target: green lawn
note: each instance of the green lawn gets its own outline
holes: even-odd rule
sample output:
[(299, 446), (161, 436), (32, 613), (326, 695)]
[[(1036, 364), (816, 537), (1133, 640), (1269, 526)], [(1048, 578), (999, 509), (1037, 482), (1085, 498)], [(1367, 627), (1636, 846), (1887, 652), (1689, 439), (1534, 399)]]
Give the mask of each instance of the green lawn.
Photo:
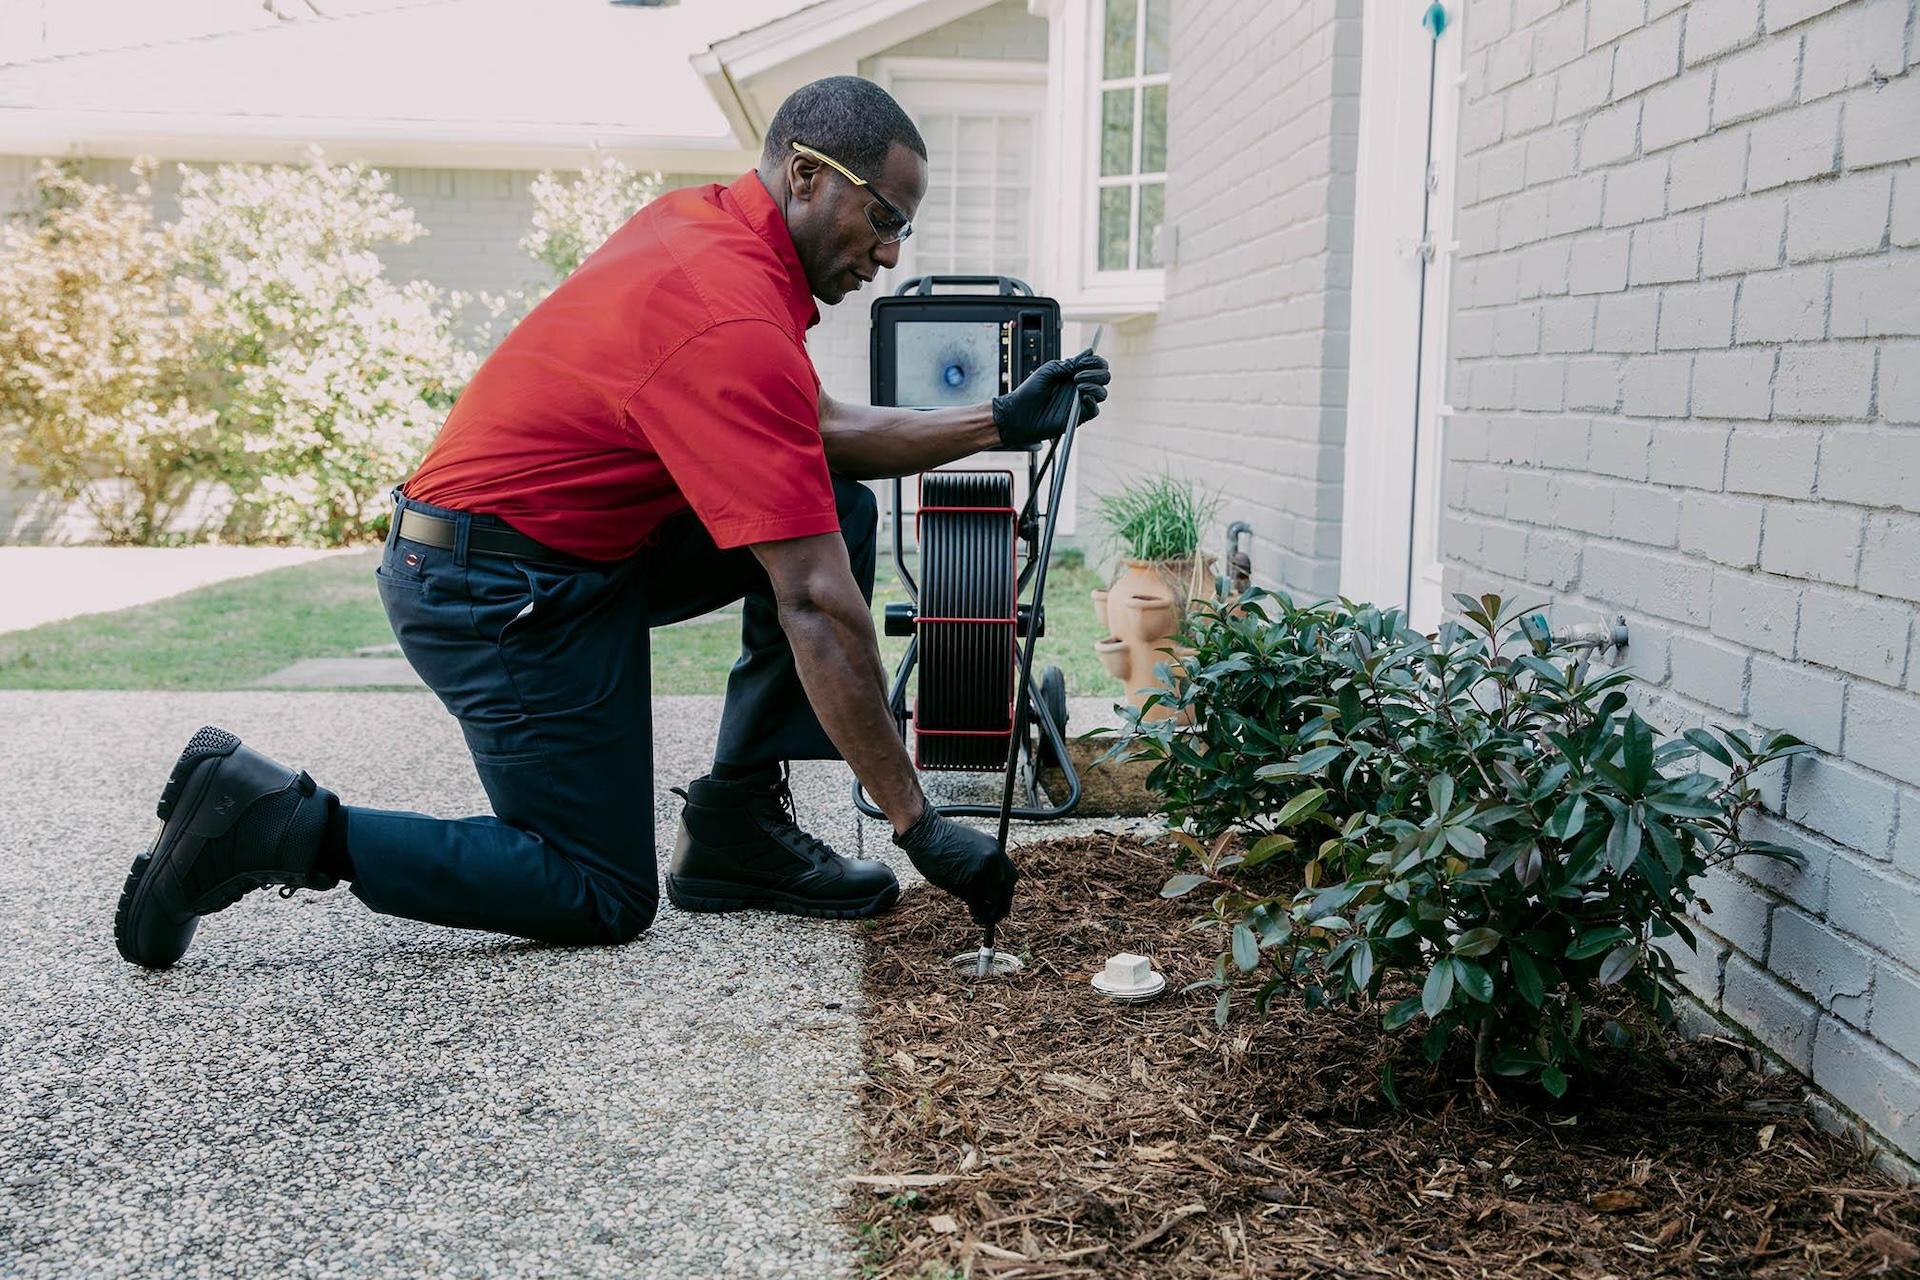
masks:
[[(371, 551), (306, 564), (195, 590), (167, 600), (0, 635), (0, 689), (240, 689), (302, 658), (350, 656), (361, 647), (393, 643), (371, 574), (379, 553)], [(1036, 666), (1061, 665), (1071, 694), (1109, 695), (1119, 691), (1091, 653), (1097, 634), (1088, 593), (1097, 581), (1075, 554), (1058, 555), (1049, 576), (1049, 634), (1036, 647)], [(655, 691), (672, 694), (720, 693), (738, 649), (737, 624), (724, 620), (655, 631), (653, 640)], [(906, 598), (884, 555), (875, 600), (876, 621), (883, 604)], [(882, 651), (890, 672), (905, 649), (906, 639), (881, 637)]]

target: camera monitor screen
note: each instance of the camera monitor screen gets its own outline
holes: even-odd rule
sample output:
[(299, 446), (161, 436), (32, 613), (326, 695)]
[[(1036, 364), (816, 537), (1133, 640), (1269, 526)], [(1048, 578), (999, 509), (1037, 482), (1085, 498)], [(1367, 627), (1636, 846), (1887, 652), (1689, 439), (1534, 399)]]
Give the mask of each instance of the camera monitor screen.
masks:
[(1001, 323), (994, 321), (901, 321), (894, 329), (894, 404), (903, 407), (928, 408), (964, 405), (985, 401), (1003, 390)]

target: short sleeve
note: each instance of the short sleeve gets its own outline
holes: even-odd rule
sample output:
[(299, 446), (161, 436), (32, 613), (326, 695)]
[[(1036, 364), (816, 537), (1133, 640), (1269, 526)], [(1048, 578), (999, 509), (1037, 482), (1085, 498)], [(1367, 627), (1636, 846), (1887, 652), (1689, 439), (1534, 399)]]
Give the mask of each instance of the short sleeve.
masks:
[(647, 441), (718, 547), (727, 548), (837, 532), (839, 520), (819, 427), (818, 380), (803, 347), (779, 325), (765, 319), (722, 321), (692, 338), (667, 357), (627, 401), (628, 424)]

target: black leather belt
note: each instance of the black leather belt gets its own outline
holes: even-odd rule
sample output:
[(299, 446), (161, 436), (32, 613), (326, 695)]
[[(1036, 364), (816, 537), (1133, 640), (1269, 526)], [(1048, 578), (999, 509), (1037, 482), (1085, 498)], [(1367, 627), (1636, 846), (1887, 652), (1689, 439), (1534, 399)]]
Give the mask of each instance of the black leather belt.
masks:
[[(525, 535), (504, 526), (476, 524), (469, 528), (468, 551), (567, 565), (585, 564), (580, 558), (554, 550)], [(456, 526), (454, 522), (408, 508), (401, 508), (399, 516), (398, 537), (443, 549), (454, 548), (456, 540)]]

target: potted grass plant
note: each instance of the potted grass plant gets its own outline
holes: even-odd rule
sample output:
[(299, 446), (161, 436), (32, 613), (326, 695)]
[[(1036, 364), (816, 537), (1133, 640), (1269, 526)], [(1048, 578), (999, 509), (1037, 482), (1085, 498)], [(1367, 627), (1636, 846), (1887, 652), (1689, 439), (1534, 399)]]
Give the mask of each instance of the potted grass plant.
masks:
[(1139, 706), (1158, 681), (1154, 670), (1181, 630), (1190, 602), (1213, 594), (1214, 558), (1201, 550), (1203, 532), (1218, 510), (1218, 496), (1204, 493), (1190, 479), (1162, 474), (1136, 478), (1096, 500), (1096, 517), (1120, 558), (1118, 574), (1109, 588), (1092, 592), (1096, 615), (1107, 636), (1094, 645), (1105, 668), (1125, 683), (1129, 699)]

